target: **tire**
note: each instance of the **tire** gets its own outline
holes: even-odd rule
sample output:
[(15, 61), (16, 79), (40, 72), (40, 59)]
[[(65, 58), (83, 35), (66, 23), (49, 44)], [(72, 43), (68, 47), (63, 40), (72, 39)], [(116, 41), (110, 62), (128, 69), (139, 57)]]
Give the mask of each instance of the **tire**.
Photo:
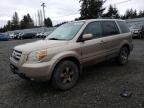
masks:
[(129, 52), (128, 48), (126, 47), (122, 47), (120, 51), (119, 56), (118, 55), (117, 59), (119, 65), (124, 65), (128, 62)]
[(56, 89), (62, 90), (63, 91), (68, 90), (74, 87), (76, 84), (78, 80), (79, 76), (79, 71), (78, 67), (74, 62), (70, 61), (63, 61), (59, 63), (56, 67), (53, 74), (52, 79), (52, 86)]
[(138, 39), (141, 39), (142, 38), (142, 34), (140, 33), (139, 32)]

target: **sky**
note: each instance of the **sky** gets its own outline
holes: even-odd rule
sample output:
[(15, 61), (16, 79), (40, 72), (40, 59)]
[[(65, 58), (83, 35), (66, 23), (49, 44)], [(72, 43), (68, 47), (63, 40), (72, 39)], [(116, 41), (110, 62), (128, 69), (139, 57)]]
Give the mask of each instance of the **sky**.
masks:
[[(7, 21), (10, 20), (15, 11), (17, 12), (21, 20), (22, 18), (22, 16), (28, 14), (26, 13), (30, 13), (33, 19), (34, 17), (35, 19), (35, 14), (38, 12), (36, 11), (42, 9), (41, 5), (43, 1), (45, 4), (46, 2), (45, 12), (46, 10), (46, 17), (50, 17), (52, 20), (54, 25), (61, 22), (65, 21), (69, 21), (73, 20), (81, 15), (79, 13), (80, 5), (79, 0), (2, 0), (0, 4), (0, 27), (1, 27), (6, 24)], [(120, 14), (124, 14), (126, 10), (131, 8), (139, 10), (144, 10), (144, 0), (107, 0), (107, 1), (104, 5), (104, 7), (108, 7), (111, 4), (117, 4), (115, 5), (118, 9)], [(124, 2), (122, 1), (127, 1), (129, 2), (121, 3), (119, 2)]]

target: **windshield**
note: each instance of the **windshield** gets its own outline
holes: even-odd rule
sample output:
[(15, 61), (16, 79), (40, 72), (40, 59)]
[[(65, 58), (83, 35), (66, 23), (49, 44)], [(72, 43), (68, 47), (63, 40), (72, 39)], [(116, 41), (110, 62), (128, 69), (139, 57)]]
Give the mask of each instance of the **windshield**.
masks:
[(46, 39), (53, 40), (70, 40), (74, 38), (74, 37), (78, 32), (81, 28), (84, 23), (85, 22), (74, 22), (70, 23), (67, 23), (63, 25), (58, 28), (47, 37)]

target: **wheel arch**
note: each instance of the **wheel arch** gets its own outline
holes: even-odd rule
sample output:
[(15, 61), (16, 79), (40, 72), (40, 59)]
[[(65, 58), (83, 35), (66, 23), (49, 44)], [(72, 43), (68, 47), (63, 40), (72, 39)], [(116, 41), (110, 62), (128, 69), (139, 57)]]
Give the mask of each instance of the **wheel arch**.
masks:
[(51, 74), (51, 78), (49, 79), (52, 79), (53, 75), (54, 72), (57, 66), (62, 62), (68, 60), (73, 62), (77, 64), (75, 65), (77, 65), (79, 70), (79, 74), (81, 74), (81, 64), (79, 60), (76, 56), (69, 55), (69, 56), (62, 57), (56, 61), (55, 62), (55, 63), (52, 69)]
[(121, 48), (126, 47), (128, 50), (130, 55), (130, 48), (129, 44), (126, 43), (122, 45)]

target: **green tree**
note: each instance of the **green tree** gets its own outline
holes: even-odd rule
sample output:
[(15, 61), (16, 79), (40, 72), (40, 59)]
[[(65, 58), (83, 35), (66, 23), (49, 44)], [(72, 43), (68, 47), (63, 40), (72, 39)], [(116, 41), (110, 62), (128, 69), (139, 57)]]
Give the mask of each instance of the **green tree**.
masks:
[(105, 0), (80, 0), (81, 6), (80, 12), (81, 16), (80, 19), (91, 19), (101, 17), (103, 12), (105, 9), (104, 7), (103, 9), (103, 4), (107, 1)]
[(48, 27), (52, 27), (53, 26), (52, 21), (49, 17), (45, 19), (45, 26)]
[(103, 15), (103, 17), (107, 17), (116, 18), (120, 18), (120, 16), (117, 8), (112, 6), (113, 5), (110, 5), (107, 13)]
[(19, 19), (18, 14), (19, 13), (15, 12), (12, 18), (12, 25), (11, 23), (12, 27), (12, 31), (13, 30), (19, 29)]
[(144, 17), (144, 11), (140, 10), (138, 14), (138, 16), (139, 18)]
[(9, 20), (7, 23), (6, 28), (7, 26), (7, 31), (11, 31), (12, 29), (12, 22)]
[(137, 18), (138, 16), (137, 11), (132, 9), (127, 9), (123, 17), (121, 18), (126, 19)]
[(30, 15), (31, 14), (26, 14), (28, 15), (24, 15), (22, 21), (21, 19), (21, 23), (20, 26), (21, 24), (21, 29), (31, 28), (34, 27), (34, 23)]

